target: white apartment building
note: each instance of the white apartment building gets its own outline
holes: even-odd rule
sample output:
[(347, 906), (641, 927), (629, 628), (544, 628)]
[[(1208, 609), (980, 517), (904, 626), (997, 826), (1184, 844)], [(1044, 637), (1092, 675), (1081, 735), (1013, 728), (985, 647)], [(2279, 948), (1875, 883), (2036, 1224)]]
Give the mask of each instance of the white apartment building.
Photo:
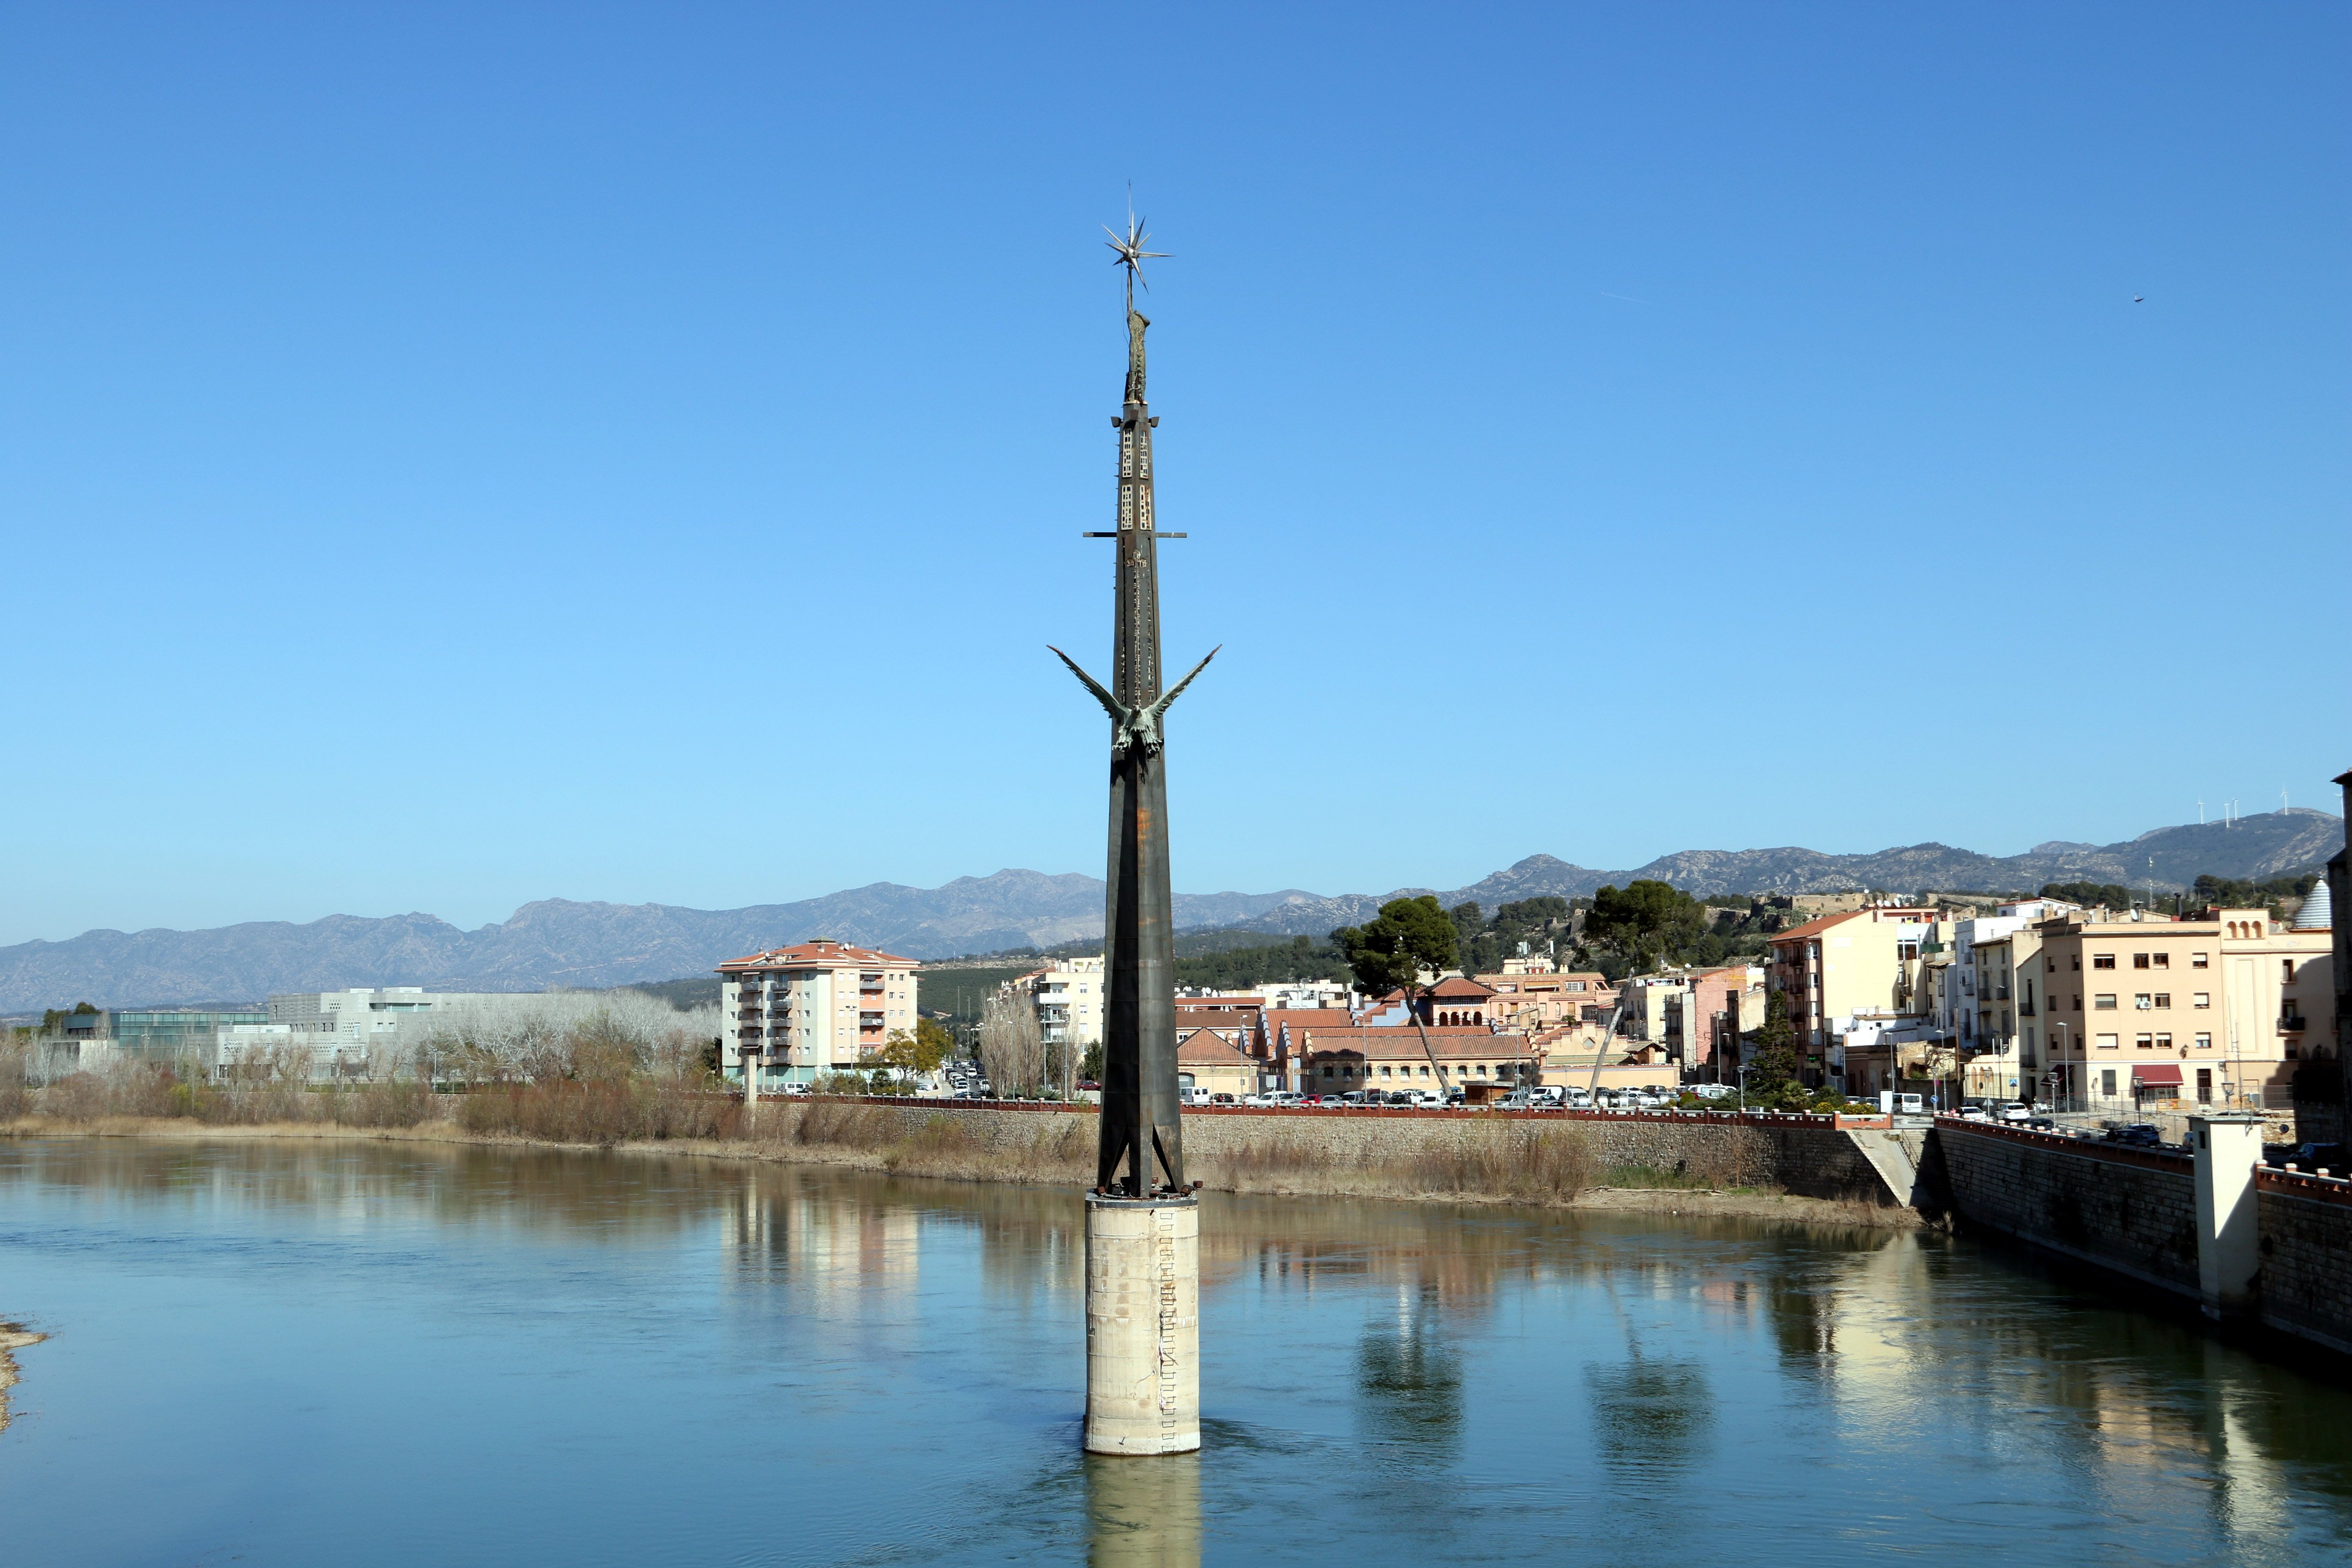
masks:
[(912, 1031), (917, 1020), (916, 961), (824, 938), (759, 953), (719, 964), (722, 1016), (729, 1021), (729, 1032), (721, 1037), (721, 1071), (740, 1082), (748, 1063), (761, 1088), (812, 1081), (822, 1073), (856, 1069), (897, 1030)]
[(1352, 992), (1347, 983), (1334, 980), (1271, 982), (1261, 986), (1255, 994), (1262, 998), (1266, 1008), (1292, 1009), (1307, 1008), (1322, 1009), (1348, 1007)]

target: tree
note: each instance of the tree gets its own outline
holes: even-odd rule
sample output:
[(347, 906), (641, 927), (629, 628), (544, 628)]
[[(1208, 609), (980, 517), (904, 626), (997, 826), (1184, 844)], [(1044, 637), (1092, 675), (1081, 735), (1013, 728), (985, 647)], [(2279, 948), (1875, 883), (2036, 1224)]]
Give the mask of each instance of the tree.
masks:
[(1702, 907), (1687, 894), (1661, 880), (1643, 879), (1632, 881), (1623, 890), (1606, 885), (1596, 891), (1587, 924), (1588, 933), (1627, 950), (1636, 973), (1643, 966), (1644, 958), (1654, 953), (1661, 955), (1676, 945), (1675, 938), (1687, 929), (1697, 927), (1703, 920)]
[(1802, 1064), (1797, 1048), (1798, 1032), (1789, 1019), (1784, 994), (1776, 991), (1768, 994), (1766, 1022), (1748, 1037), (1755, 1047), (1749, 1066), (1752, 1088), (1747, 1097), (1749, 1100), (1775, 1108), (1807, 1098), (1801, 1083)]
[(952, 1053), (953, 1038), (950, 1031), (938, 1020), (922, 1016), (911, 1033), (904, 1029), (891, 1031), (877, 1058), (879, 1063), (903, 1079), (934, 1074)]
[(984, 1071), (991, 1085), (1002, 1094), (1030, 1097), (1037, 1092), (1045, 1066), (1043, 1041), (1034, 1010), (1025, 991), (1001, 991), (983, 1002), (980, 1050)]
[(1382, 906), (1376, 920), (1362, 927), (1343, 927), (1332, 932), (1331, 941), (1346, 954), (1359, 990), (1372, 997), (1395, 990), (1402, 993), (1407, 1011), (1443, 1090), (1447, 1081), (1446, 1070), (1434, 1056), (1418, 1003), (1422, 970), (1436, 973), (1454, 966), (1458, 931), (1433, 894), (1416, 898), (1395, 900)]

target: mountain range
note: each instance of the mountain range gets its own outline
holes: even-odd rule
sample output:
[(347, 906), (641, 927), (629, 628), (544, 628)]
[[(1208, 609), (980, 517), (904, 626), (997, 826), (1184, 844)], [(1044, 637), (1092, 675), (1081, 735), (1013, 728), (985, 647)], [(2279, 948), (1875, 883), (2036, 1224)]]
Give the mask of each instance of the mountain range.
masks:
[[(526, 904), (509, 920), (467, 931), (425, 913), (369, 918), (338, 915), (302, 924), (255, 922), (202, 931), (92, 931), (63, 942), (35, 941), (0, 949), (0, 1012), (21, 1012), (87, 1000), (106, 1006), (252, 1002), (276, 993), (394, 984), (483, 992), (599, 987), (707, 973), (719, 961), (816, 935), (830, 936), (926, 960), (1078, 940), (1100, 934), (1104, 886), (1094, 877), (1011, 869), (926, 889), (881, 882), (811, 900), (726, 910), (550, 900)], [(2162, 827), (2119, 844), (2043, 843), (2019, 856), (1993, 857), (1931, 843), (1844, 857), (1800, 848), (1679, 851), (1630, 870), (1596, 870), (1536, 854), (1465, 888), (1322, 896), (1301, 890), (1175, 896), (1177, 926), (1315, 935), (1369, 919), (1388, 898), (1434, 891), (1447, 906), (1472, 900), (1486, 908), (1530, 896), (1587, 896), (1602, 885), (1654, 877), (1695, 894), (1826, 892), (1850, 889), (2029, 891), (2051, 881), (2098, 881), (2178, 891), (2201, 873), (2258, 880), (2310, 870), (2345, 844), (2342, 819), (2326, 812), (2298, 808), (2218, 823)]]

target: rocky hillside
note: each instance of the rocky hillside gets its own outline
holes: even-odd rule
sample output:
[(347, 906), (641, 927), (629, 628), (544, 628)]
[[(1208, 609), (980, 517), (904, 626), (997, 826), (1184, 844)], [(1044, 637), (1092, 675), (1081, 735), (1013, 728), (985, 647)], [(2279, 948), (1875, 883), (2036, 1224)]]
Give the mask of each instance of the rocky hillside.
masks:
[[(723, 910), (550, 900), (526, 905), (508, 921), (467, 932), (425, 913), (371, 919), (338, 915), (306, 924), (259, 922), (206, 931), (90, 931), (76, 938), (0, 948), (0, 1012), (23, 1013), (85, 999), (107, 1006), (257, 1000), (271, 993), (383, 984), (523, 992), (554, 986), (596, 987), (706, 973), (717, 962), (776, 944), (824, 934), (925, 959), (1058, 943), (1099, 934), (1104, 887), (1094, 877), (1009, 869), (928, 889), (882, 883), (798, 902)], [(2045, 843), (2022, 855), (1998, 858), (1932, 843), (1844, 857), (1798, 848), (1680, 851), (1629, 870), (1595, 870), (1541, 854), (1440, 897), (1449, 905), (1468, 900), (1486, 907), (1538, 895), (1585, 896), (1601, 885), (1654, 876), (1695, 893), (1834, 891), (1851, 889), (1985, 890), (2032, 889), (2055, 879), (2184, 888), (2200, 873), (2263, 879), (2315, 867), (2345, 842), (2339, 817), (2303, 808), (2220, 824), (2160, 828), (2117, 845)], [(1368, 919), (1387, 898), (1432, 889), (1402, 888), (1386, 894), (1327, 897), (1301, 891), (1178, 895), (1174, 912), (1180, 928), (1227, 927), (1316, 935)]]

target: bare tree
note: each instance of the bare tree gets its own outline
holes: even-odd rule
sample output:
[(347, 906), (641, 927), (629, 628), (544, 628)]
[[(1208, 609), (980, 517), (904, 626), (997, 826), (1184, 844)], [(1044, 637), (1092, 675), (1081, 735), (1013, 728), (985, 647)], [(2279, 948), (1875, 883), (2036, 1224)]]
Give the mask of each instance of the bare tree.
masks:
[(1042, 1039), (1034, 1007), (1025, 994), (1001, 992), (983, 1003), (981, 1047), (983, 1067), (991, 1083), (1001, 1094), (1034, 1096), (1041, 1087), (1045, 1063)]

